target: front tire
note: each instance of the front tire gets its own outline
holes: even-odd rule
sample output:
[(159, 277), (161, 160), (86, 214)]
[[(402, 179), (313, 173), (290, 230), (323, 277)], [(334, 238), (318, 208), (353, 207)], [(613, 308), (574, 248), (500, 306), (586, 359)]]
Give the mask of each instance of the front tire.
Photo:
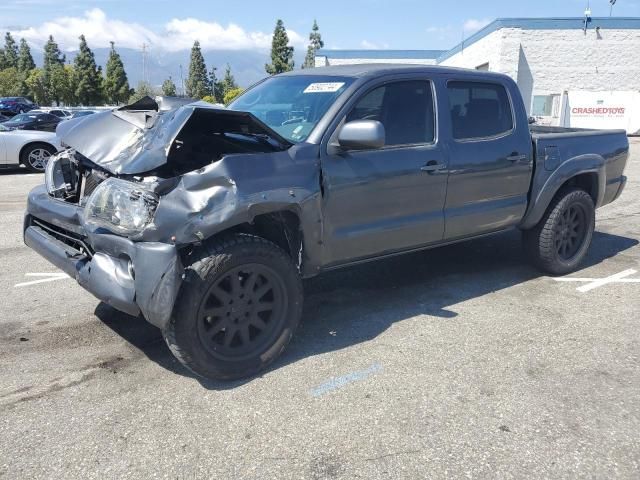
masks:
[(301, 278), (287, 253), (273, 243), (259, 237), (243, 234), (237, 234), (211, 243), (195, 251), (173, 311), (171, 320), (163, 333), (166, 343), (179, 361), (194, 373), (210, 379), (229, 380), (251, 376), (264, 369), (279, 356), (289, 342), (300, 321), (303, 298)]
[(20, 156), (21, 163), (30, 171), (36, 173), (40, 173), (44, 172), (47, 163), (49, 159), (56, 151), (52, 146), (42, 143), (36, 143), (26, 146)]
[(524, 231), (523, 236), (525, 249), (533, 263), (544, 272), (554, 275), (563, 275), (576, 270), (586, 255), (590, 246), (595, 226), (595, 209), (593, 200), (589, 194), (580, 188), (566, 188), (557, 193), (540, 222), (533, 229)]

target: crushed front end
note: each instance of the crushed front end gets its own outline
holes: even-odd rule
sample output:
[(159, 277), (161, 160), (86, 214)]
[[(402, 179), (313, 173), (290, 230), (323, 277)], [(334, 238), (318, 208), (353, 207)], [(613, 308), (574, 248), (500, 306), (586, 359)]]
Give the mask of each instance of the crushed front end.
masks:
[[(154, 189), (159, 184), (121, 180), (108, 174), (99, 168), (93, 168), (73, 150), (67, 150), (54, 157), (48, 166), (46, 174), (46, 184), (34, 188), (29, 194), (24, 224), (24, 239), (26, 244), (77, 281), (84, 288), (101, 300), (117, 309), (132, 315), (142, 314), (151, 323), (162, 328), (169, 319), (182, 279), (182, 266), (176, 245), (163, 242), (136, 241), (136, 237), (152, 222), (157, 199)], [(102, 224), (102, 218), (108, 216), (113, 223), (112, 228)], [(136, 205), (143, 205), (137, 212)]]

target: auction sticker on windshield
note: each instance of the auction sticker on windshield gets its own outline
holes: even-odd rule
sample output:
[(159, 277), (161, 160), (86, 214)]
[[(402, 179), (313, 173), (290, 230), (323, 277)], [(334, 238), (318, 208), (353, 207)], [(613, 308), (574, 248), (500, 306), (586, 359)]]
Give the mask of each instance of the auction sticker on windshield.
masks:
[(338, 91), (346, 83), (342, 82), (322, 82), (318, 83), (313, 83), (305, 88), (304, 93), (332, 93)]

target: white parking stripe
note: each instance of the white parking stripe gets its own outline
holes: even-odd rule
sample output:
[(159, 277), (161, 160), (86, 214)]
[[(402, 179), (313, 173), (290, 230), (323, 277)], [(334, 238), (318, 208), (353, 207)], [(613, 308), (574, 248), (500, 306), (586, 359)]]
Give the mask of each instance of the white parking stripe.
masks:
[(56, 272), (52, 273), (26, 273), (25, 276), (30, 277), (45, 277), (36, 280), (20, 283), (14, 285), (14, 288), (18, 288), (37, 284), (70, 278), (67, 274), (60, 272)]
[(587, 284), (575, 289), (578, 291), (584, 293), (608, 284), (617, 283), (640, 283), (640, 279), (631, 279), (625, 278), (637, 273), (637, 271), (633, 269), (628, 269), (624, 271), (601, 279), (591, 278), (554, 278), (555, 281), (560, 282), (582, 282)]

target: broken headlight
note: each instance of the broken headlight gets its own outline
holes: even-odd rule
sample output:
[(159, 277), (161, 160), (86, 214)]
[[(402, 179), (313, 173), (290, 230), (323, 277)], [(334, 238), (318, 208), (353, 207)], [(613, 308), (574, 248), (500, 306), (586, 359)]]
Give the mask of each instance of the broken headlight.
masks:
[(79, 180), (79, 174), (71, 151), (65, 150), (50, 157), (45, 168), (45, 183), (48, 193), (55, 198), (68, 199), (76, 194)]
[(131, 236), (141, 233), (152, 221), (159, 199), (157, 195), (146, 186), (115, 178), (109, 178), (97, 186), (87, 201), (84, 211), (84, 224), (97, 228), (104, 228), (114, 233)]

